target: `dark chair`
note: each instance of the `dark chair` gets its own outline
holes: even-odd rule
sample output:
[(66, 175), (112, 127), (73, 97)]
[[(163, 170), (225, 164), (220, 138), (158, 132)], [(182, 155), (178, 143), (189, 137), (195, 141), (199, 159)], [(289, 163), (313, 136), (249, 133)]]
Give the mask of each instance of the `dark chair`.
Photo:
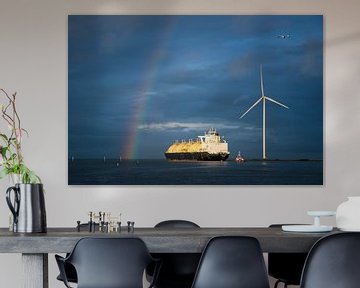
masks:
[(153, 227), (157, 228), (200, 228), (200, 226), (193, 222), (186, 220), (167, 220), (160, 222)]
[[(302, 272), (307, 255), (307, 253), (268, 253), (268, 274), (277, 280), (273, 288), (277, 288), (280, 283), (283, 283), (285, 288), (289, 285), (300, 285), (300, 281)], [(289, 225), (287, 224), (273, 224), (268, 227), (273, 228), (279, 228), (283, 225)]]
[[(77, 283), (77, 274), (75, 269), (73, 265), (69, 263), (65, 262), (64, 263), (64, 272), (66, 276), (68, 282), (75, 283)], [(64, 282), (62, 277), (60, 273), (56, 278), (58, 280)], [(67, 254), (66, 256), (67, 258), (69, 254)]]
[(360, 287), (360, 232), (350, 232), (348, 233), (342, 233), (334, 234), (322, 238), (316, 242), (310, 251), (307, 259), (305, 265), (301, 281), (301, 288), (356, 288)]
[[(68, 282), (75, 283), (77, 283), (77, 274), (75, 269), (74, 266), (69, 263), (65, 262), (64, 264), (65, 272)], [(89, 224), (87, 223), (83, 223), (79, 225), (82, 230), (85, 229), (89, 229)], [(59, 274), (56, 279), (63, 282), (63, 280), (61, 276), (61, 274)], [(99, 225), (97, 222), (95, 225), (95, 229), (98, 229)], [(67, 253), (66, 256), (67, 258), (69, 255), (69, 253)]]
[(269, 288), (269, 285), (266, 268), (260, 245), (256, 238), (244, 236), (221, 236), (210, 239), (202, 255), (192, 288)]
[[(78, 281), (77, 288), (97, 287), (106, 288), (143, 288), (143, 274), (146, 267), (155, 261), (150, 255), (144, 242), (138, 238), (104, 238), (83, 238), (78, 241), (70, 255), (66, 259), (56, 254), (55, 256), (60, 272), (61, 276), (66, 287), (70, 287), (67, 278), (65, 270), (65, 263), (69, 263), (75, 267)], [(154, 273), (155, 275), (154, 279), (156, 280), (156, 276), (158, 272), (159, 265), (157, 265)]]
[[(202, 254), (190, 253), (158, 253), (152, 255), (155, 257), (162, 260), (162, 266), (155, 284), (155, 288), (190, 288), (192, 284), (196, 271), (201, 255)], [(154, 226), (159, 229), (166, 228), (199, 228), (199, 226), (192, 222), (184, 220), (167, 220), (159, 223)], [(150, 265), (150, 267), (147, 271), (147, 279), (150, 280), (153, 274), (153, 269)]]

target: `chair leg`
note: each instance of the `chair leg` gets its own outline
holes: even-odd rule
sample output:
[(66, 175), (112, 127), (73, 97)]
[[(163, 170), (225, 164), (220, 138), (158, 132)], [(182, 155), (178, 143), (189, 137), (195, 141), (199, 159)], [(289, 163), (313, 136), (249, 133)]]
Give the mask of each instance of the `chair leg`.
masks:
[(284, 286), (282, 287), (287, 288), (288, 287), (287, 283), (280, 280), (277, 280), (274, 285), (274, 288), (277, 288), (279, 284), (280, 283), (284, 283)]

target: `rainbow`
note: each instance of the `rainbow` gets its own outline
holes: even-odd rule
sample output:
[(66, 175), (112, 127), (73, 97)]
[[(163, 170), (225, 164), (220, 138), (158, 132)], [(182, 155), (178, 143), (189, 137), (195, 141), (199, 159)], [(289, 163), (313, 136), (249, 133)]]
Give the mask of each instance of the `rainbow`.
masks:
[(125, 147), (123, 154), (124, 159), (136, 159), (139, 144), (138, 137), (138, 127), (142, 122), (144, 116), (146, 112), (146, 104), (149, 97), (148, 91), (150, 91), (157, 74), (157, 69), (163, 55), (163, 48), (165, 45), (170, 34), (170, 32), (174, 24), (174, 17), (168, 17), (166, 25), (164, 25), (164, 29), (162, 32), (161, 41), (158, 42), (145, 66), (145, 72), (140, 87), (137, 92), (137, 102), (133, 110), (131, 118), (126, 135), (124, 145), (121, 147)]

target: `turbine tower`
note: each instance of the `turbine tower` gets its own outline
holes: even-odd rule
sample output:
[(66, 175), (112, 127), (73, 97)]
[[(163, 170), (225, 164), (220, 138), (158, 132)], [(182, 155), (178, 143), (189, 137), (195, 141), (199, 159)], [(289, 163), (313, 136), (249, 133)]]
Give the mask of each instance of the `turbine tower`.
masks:
[(267, 159), (266, 158), (266, 100), (270, 101), (276, 104), (285, 108), (290, 109), (287, 106), (267, 96), (266, 97), (264, 93), (263, 76), (262, 69), (262, 65), (260, 65), (260, 78), (261, 92), (261, 96), (246, 112), (241, 115), (240, 119), (242, 118), (252, 109), (259, 103), (262, 101), (263, 111), (263, 126), (262, 130), (263, 134), (263, 160)]

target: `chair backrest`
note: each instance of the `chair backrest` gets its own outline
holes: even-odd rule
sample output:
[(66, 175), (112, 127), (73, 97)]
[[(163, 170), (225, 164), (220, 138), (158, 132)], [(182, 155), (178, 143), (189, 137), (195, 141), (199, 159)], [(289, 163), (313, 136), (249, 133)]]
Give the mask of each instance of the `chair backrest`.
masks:
[(196, 275), (192, 287), (193, 288), (268, 288), (269, 284), (265, 264), (260, 245), (256, 238), (244, 236), (221, 236), (210, 239), (202, 255)]
[[(200, 258), (201, 254), (199, 253), (162, 253), (158, 254), (155, 254), (155, 257), (162, 260), (162, 266), (157, 280), (156, 287), (190, 287), (193, 281)], [(193, 222), (186, 220), (168, 220), (157, 223), (154, 228), (168, 228), (172, 229), (181, 228), (200, 228), (200, 226)], [(149, 274), (153, 273), (149, 270)]]
[(310, 251), (305, 264), (300, 287), (305, 288), (356, 288), (360, 287), (360, 233), (356, 232), (351, 232), (347, 233), (343, 233), (333, 234), (322, 238), (317, 242), (314, 245)]
[(200, 226), (193, 222), (186, 220), (167, 220), (158, 223), (153, 227), (158, 228), (200, 228)]
[[(268, 253), (268, 271), (269, 275), (289, 285), (299, 285), (300, 283), (301, 276), (304, 265), (307, 255), (307, 253)], [(270, 224), (269, 228), (281, 228), (282, 225), (291, 225), (289, 224)]]
[(141, 239), (135, 238), (82, 238), (77, 243), (67, 260), (70, 263), (75, 267), (78, 279), (78, 288), (86, 287), (117, 288), (143, 288), (143, 274), (145, 269), (153, 260), (149, 253), (145, 244)]

